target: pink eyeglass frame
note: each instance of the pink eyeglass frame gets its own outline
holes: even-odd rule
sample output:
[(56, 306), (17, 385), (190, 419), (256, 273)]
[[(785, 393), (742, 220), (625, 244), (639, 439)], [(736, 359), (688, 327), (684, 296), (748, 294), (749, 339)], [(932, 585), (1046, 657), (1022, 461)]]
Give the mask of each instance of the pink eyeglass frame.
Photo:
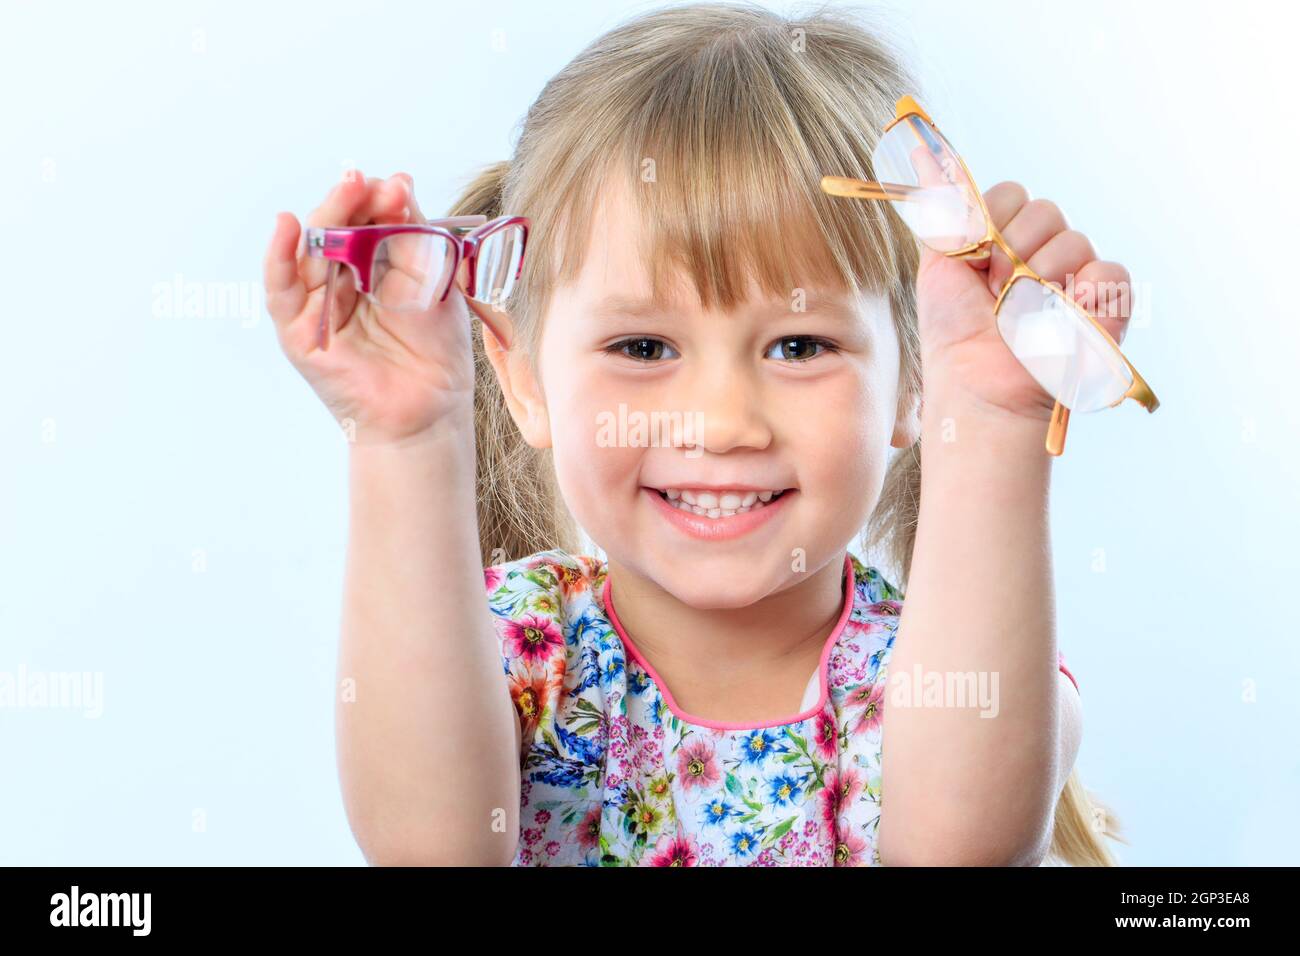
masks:
[[(492, 234), (508, 226), (519, 225), (522, 232), (520, 254), (514, 280), (521, 276), (531, 220), (523, 216), (502, 216), (489, 221), (482, 215), (430, 219), (427, 223), (387, 224), (341, 227), (310, 227), (305, 232), (306, 253), (309, 257), (326, 259), (351, 267), (356, 278), (356, 289), (373, 300), (371, 281), (375, 250), (381, 241), (393, 235), (412, 233), (434, 234), (444, 237), (451, 245), (452, 261), (438, 301), (445, 301), (463, 259), (467, 264), (467, 274), (463, 292), (470, 299), (476, 294), (478, 256), (481, 243)], [(322, 313), (320, 348), (329, 349), (328, 304), (333, 291), (330, 287)]]

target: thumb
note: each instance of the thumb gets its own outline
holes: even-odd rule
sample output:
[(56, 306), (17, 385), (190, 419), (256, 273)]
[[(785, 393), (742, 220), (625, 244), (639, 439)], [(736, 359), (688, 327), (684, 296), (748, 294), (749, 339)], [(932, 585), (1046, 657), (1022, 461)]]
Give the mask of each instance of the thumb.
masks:
[(412, 223), (423, 224), (428, 221), (420, 209), (415, 193), (413, 178), (410, 174), (404, 172), (400, 172), (396, 174), (406, 181), (408, 194), (408, 203), (411, 216)]

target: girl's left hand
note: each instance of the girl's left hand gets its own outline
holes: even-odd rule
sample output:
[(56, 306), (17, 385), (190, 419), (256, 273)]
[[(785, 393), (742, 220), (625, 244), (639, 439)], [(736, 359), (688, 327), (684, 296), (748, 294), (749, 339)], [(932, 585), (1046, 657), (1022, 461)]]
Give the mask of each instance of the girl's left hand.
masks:
[[(1055, 398), (1041, 387), (1015, 357), (999, 334), (994, 308), (997, 297), (1013, 268), (1009, 258), (994, 244), (991, 257), (974, 261), (950, 258), (923, 246), (917, 281), (918, 311), (925, 389), (954, 386), (982, 404), (1033, 419), (1050, 420)], [(1083, 233), (1071, 229), (1059, 207), (1046, 199), (1030, 199), (1027, 189), (1016, 182), (1002, 182), (983, 194), (995, 226), (1024, 262), (1046, 280), (1057, 283), (1100, 322), (1117, 342), (1121, 343), (1131, 315), (1131, 289), (1129, 271), (1120, 263), (1098, 260), (1092, 244)]]

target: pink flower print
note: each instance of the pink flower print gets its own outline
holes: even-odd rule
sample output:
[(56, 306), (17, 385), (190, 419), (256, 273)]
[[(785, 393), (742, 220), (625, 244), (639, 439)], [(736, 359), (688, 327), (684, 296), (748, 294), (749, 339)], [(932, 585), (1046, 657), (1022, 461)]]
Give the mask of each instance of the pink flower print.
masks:
[(612, 741), (626, 741), (628, 738), (630, 723), (629, 719), (625, 716), (616, 716), (610, 722), (610, 736)]
[(844, 686), (847, 680), (846, 673), (842, 669), (834, 671), (829, 677), (828, 685), (831, 690), (836, 690)]
[(817, 715), (815, 724), (814, 743), (817, 752), (825, 760), (833, 759), (838, 751), (838, 728), (834, 714), (823, 711)]
[(664, 769), (664, 755), (661, 747), (655, 746), (650, 753), (649, 769), (657, 773)]
[(585, 852), (598, 847), (601, 828), (602, 807), (598, 805), (588, 812), (579, 823), (575, 830), (575, 839)]
[(859, 866), (868, 865), (869, 859), (867, 842), (851, 831), (846, 831), (838, 835), (834, 857), (834, 865), (838, 867)]
[(661, 748), (645, 727), (637, 725), (632, 728), (629, 746), (631, 753), (631, 764), (637, 769), (650, 773), (656, 772), (663, 767), (663, 757)]
[(679, 835), (675, 837), (664, 836), (660, 839), (650, 860), (649, 865), (655, 866), (695, 867), (699, 865), (697, 848), (692, 840), (686, 835)]
[(518, 619), (505, 622), (505, 633), (503, 641), (510, 656), (522, 660), (527, 664), (544, 663), (555, 653), (563, 653), (564, 640), (555, 622), (544, 616), (527, 612)]
[(860, 774), (850, 768), (841, 771), (828, 773), (824, 787), (818, 794), (821, 820), (829, 831), (834, 829), (837, 817), (848, 807), (862, 790), (862, 780)]
[(849, 724), (849, 733), (855, 735), (875, 732), (879, 730), (883, 716), (883, 709), (885, 688), (883, 683), (859, 686), (845, 697), (845, 709), (854, 713)]
[(561, 845), (558, 841), (549, 841), (545, 846), (545, 850), (549, 857), (554, 857), (559, 853)]
[(721, 779), (721, 773), (717, 763), (715, 750), (707, 740), (697, 738), (680, 749), (678, 753), (678, 778), (687, 793), (696, 788), (707, 790), (718, 784)]
[(494, 593), (500, 586), (504, 580), (505, 576), (504, 572), (498, 567), (493, 566), (484, 569), (485, 588), (488, 594)]

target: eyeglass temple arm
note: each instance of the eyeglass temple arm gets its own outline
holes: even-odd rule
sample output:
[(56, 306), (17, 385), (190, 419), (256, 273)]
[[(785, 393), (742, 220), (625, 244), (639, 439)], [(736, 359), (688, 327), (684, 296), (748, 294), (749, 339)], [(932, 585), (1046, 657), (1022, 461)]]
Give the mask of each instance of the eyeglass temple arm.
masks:
[[(1070, 410), (1058, 401), (1054, 407), (1046, 441), (1046, 449), (1049, 454), (1058, 456), (1063, 452), (1065, 439), (1068, 428)], [(1109, 407), (1118, 405), (1130, 397), (1152, 414), (1159, 406), (1160, 401), (1137, 370), (1125, 358), (1125, 361), (1133, 375), (1133, 382), (1124, 395)]]
[(467, 233), (487, 222), (487, 217), (483, 215), (471, 215), (469, 216), (449, 217), (437, 219), (427, 220), (425, 224), (448, 228), (460, 234)]
[(874, 200), (890, 200), (913, 201), (926, 192), (925, 188), (901, 184), (859, 180), (851, 177), (823, 176), (820, 182), (821, 190), (827, 194), (844, 197)]
[[(459, 231), (469, 231), (488, 222), (485, 215), (477, 214), (462, 216), (430, 219), (422, 223), (412, 223), (412, 225), (420, 225), (437, 226)], [(346, 229), (351, 227), (309, 227), (306, 231), (306, 242), (307, 254), (311, 256), (331, 258), (326, 242), (326, 234), (333, 229)]]
[(1133, 375), (1133, 383), (1123, 397), (1114, 404), (1118, 404), (1126, 398), (1131, 398), (1152, 414), (1160, 405), (1159, 400), (1149, 386), (1137, 371), (1129, 364), (1130, 369)]
[(1060, 456), (1063, 452), (1070, 414), (1070, 410), (1058, 401), (1054, 406), (1045, 443), (1045, 447), (1048, 454), (1054, 456)]

